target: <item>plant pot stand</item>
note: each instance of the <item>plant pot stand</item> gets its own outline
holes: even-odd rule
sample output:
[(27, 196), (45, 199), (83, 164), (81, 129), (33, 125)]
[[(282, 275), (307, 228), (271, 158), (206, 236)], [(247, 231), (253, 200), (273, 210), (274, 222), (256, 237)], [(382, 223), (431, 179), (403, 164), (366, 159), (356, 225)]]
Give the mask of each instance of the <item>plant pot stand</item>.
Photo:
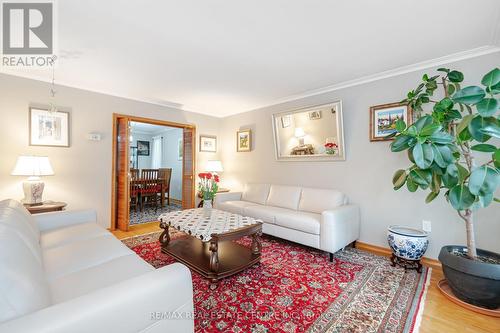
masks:
[(500, 308), (495, 309), (497, 310), (488, 309), (473, 305), (465, 302), (459, 299), (455, 296), (450, 288), (446, 279), (443, 279), (438, 282), (437, 286), (441, 293), (447, 298), (451, 301), (458, 305), (471, 311), (486, 315), (500, 318)]
[(398, 257), (392, 253), (391, 258), (391, 264), (394, 268), (397, 264), (398, 265), (404, 268), (405, 270), (410, 269), (414, 269), (419, 273), (423, 272), (422, 271), (422, 265), (419, 260), (410, 260)]

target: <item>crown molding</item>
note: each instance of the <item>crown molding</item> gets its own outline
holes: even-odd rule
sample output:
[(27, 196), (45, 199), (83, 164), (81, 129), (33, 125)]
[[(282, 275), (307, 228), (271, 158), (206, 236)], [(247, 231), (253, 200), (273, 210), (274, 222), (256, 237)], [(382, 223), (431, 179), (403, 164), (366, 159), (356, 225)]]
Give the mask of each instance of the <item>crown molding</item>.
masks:
[(365, 84), (401, 75), (447, 64), (478, 57), (494, 53), (500, 52), (500, 47), (495, 45), (487, 45), (437, 58), (404, 66), (370, 75), (332, 85), (312, 90), (278, 99), (270, 103), (262, 105), (254, 109), (241, 112), (240, 113), (253, 111), (272, 106), (327, 93), (351, 87)]

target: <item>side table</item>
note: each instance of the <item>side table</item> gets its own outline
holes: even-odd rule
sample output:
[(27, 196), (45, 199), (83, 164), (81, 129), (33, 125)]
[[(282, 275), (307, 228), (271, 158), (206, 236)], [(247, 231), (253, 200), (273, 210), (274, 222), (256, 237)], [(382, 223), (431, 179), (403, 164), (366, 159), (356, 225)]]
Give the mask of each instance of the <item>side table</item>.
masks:
[(67, 203), (63, 202), (48, 201), (44, 201), (41, 205), (24, 205), (27, 210), (32, 214), (44, 213), (48, 212), (61, 211), (67, 206)]

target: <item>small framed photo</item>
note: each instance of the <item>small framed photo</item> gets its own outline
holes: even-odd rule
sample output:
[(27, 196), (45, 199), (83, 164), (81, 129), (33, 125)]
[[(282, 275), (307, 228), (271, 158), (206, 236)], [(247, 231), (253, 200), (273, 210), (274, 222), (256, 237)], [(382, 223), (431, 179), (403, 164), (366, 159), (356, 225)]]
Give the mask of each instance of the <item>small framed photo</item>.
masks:
[(250, 128), (245, 130), (241, 130), (237, 132), (237, 152), (250, 152), (251, 150), (251, 132)]
[(322, 114), (321, 110), (316, 110), (318, 111), (313, 111), (309, 112), (309, 120), (317, 120), (322, 118)]
[(286, 128), (291, 126), (291, 115), (285, 115), (281, 117), (281, 120), (282, 128)]
[(215, 153), (217, 150), (217, 140), (216, 136), (200, 135), (200, 144), (199, 151), (202, 152), (211, 152)]
[(181, 161), (183, 158), (183, 140), (184, 139), (180, 138), (178, 140), (178, 161)]
[(50, 112), (47, 110), (36, 108), (29, 108), (29, 145), (34, 146), (43, 146), (66, 147), (70, 147), (69, 136), (70, 138), (69, 125), (69, 112), (58, 111), (54, 112)]
[(137, 155), (140, 156), (149, 156), (150, 154), (150, 142), (148, 141), (142, 141), (138, 140), (137, 143)]
[(411, 113), (411, 109), (408, 105), (400, 103), (391, 103), (389, 104), (384, 104), (370, 107), (370, 141), (383, 141), (392, 140), (393, 138), (388, 138), (388, 136), (396, 132), (396, 122), (401, 119), (408, 125), (411, 123), (412, 118)]

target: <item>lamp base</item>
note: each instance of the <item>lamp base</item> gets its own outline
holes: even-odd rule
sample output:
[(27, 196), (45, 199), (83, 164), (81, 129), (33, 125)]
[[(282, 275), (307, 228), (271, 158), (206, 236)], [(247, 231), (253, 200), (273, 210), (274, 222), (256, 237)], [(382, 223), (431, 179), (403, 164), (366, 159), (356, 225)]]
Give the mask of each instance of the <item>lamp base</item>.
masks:
[(23, 182), (24, 199), (22, 201), (23, 204), (29, 206), (42, 205), (43, 203), (42, 196), (44, 188), (44, 182), (39, 179), (29, 179)]

